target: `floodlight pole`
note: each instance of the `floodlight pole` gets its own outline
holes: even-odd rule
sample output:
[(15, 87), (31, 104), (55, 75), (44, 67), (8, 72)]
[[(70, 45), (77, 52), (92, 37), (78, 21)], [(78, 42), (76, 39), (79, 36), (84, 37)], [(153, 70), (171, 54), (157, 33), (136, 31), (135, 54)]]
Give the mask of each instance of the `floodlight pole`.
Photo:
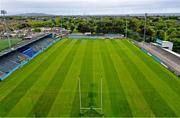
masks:
[(144, 18), (145, 18), (144, 31), (144, 43), (146, 40), (146, 27), (147, 17), (147, 13), (146, 12)]
[[(101, 28), (103, 26), (102, 19), (103, 16), (102, 15), (100, 16)], [(103, 31), (104, 31), (104, 30), (103, 29)], [(101, 32), (102, 34), (102, 31)]]
[(11, 50), (11, 42), (10, 42), (8, 30), (6, 22), (6, 16), (5, 16), (7, 13), (7, 11), (3, 10), (1, 10), (1, 14), (3, 15), (4, 21), (4, 32), (7, 33), (8, 43), (9, 43), (9, 47)]
[(126, 21), (126, 33), (125, 37), (127, 38), (127, 18)]
[(126, 17), (126, 32), (125, 36), (127, 39), (127, 34), (128, 30), (127, 32), (128, 29), (128, 25), (127, 27), (128, 23), (127, 21), (128, 17), (128, 14)]
[(62, 14), (61, 26), (61, 34), (62, 36), (62, 32), (63, 22), (63, 16)]

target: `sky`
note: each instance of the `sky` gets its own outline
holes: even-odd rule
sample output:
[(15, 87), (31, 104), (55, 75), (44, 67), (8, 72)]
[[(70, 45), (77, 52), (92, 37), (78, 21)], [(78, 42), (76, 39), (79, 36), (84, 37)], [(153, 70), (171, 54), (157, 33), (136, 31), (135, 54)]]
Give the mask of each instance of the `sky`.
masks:
[(0, 9), (4, 9), (7, 10), (8, 14), (11, 15), (25, 13), (44, 13), (58, 15), (98, 15), (103, 14), (101, 15), (110, 14), (129, 14), (150, 13), (180, 13), (180, 0), (0, 0)]

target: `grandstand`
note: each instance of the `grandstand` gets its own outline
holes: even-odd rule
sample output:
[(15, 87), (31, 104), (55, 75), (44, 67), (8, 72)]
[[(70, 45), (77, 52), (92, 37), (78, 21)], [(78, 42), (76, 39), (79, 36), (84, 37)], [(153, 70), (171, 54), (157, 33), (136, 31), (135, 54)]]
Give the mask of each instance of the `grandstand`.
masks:
[(53, 35), (51, 34), (41, 34), (41, 36), (34, 37), (33, 39), (25, 43), (17, 45), (14, 48), (14, 50), (6, 50), (4, 54), (4, 52), (1, 52), (0, 57), (0, 80), (2, 80), (8, 76), (10, 74), (17, 69), (23, 65), (21, 64), (26, 64), (23, 62), (27, 62), (41, 52), (49, 46), (56, 41)]
[[(18, 44), (12, 47), (14, 51), (15, 50), (19, 50), (18, 49), (33, 43), (38, 41), (39, 40), (43, 38), (48, 38), (47, 35), (52, 37), (53, 35), (48, 33), (47, 34), (43, 34), (33, 35), (31, 38), (31, 40), (25, 40)], [(12, 49), (7, 49), (0, 52), (0, 57), (9, 53), (12, 52)]]

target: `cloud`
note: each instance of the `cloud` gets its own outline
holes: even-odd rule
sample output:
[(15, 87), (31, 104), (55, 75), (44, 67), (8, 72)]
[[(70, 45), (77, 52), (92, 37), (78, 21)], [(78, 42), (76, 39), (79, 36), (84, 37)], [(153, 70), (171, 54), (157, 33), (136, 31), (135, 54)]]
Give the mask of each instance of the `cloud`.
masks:
[(2, 9), (7, 9), (10, 14), (15, 14), (29, 12), (40, 12), (58, 14), (106, 14), (110, 13), (112, 14), (131, 13), (137, 13), (152, 12), (150, 13), (159, 12), (180, 12), (180, 0), (0, 0), (2, 2), (0, 2)]

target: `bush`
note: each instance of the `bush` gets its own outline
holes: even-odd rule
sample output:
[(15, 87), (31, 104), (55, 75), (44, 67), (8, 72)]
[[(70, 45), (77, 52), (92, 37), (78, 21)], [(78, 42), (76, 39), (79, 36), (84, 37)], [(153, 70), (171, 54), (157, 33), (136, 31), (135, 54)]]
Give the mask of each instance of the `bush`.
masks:
[(34, 32), (41, 32), (41, 29), (37, 28), (36, 29), (35, 27)]

